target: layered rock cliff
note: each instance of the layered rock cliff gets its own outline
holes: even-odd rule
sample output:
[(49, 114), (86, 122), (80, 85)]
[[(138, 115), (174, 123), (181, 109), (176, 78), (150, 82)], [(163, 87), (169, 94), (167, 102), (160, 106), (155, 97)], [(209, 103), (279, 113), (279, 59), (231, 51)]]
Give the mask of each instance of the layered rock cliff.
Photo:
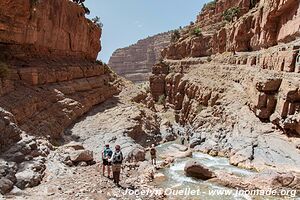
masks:
[(85, 13), (83, 8), (67, 0), (58, 1), (56, 0), (23, 0), (19, 1), (7, 0), (0, 1), (0, 46), (1, 52), (8, 56), (20, 57), (26, 59), (34, 56), (42, 58), (66, 57), (86, 58), (90, 60), (95, 60), (101, 48), (99, 39), (101, 34), (101, 30), (89, 20), (85, 18)]
[[(177, 122), (188, 129), (192, 138), (190, 146), (195, 149), (209, 154), (229, 157), (232, 164), (257, 170), (272, 169), (280, 171), (299, 171), (300, 157), (299, 150), (300, 144), (299, 91), (300, 83), (298, 54), (299, 56), (299, 39), (300, 30), (299, 1), (290, 0), (284, 1), (276, 0), (244, 1), (217, 0), (205, 7), (194, 24), (189, 26), (189, 31), (181, 31), (179, 39), (168, 46), (162, 53), (164, 60), (153, 67), (150, 79), (150, 89), (154, 100), (158, 101), (165, 100), (165, 105), (174, 110), (175, 117)], [(234, 8), (239, 9), (238, 14), (233, 17), (231, 21), (224, 21), (224, 11)]]
[(123, 76), (128, 79), (134, 82), (142, 82), (148, 80), (151, 70), (152, 66), (161, 59), (161, 50), (165, 48), (169, 44), (171, 32), (162, 33), (145, 39), (140, 40), (135, 44), (128, 47), (119, 49), (114, 52), (110, 58), (109, 64), (112, 68), (118, 75)]
[[(206, 6), (198, 17), (196, 23), (189, 27), (190, 32), (182, 33), (180, 39), (163, 51), (163, 57), (171, 59), (180, 59), (188, 57), (199, 57), (208, 56), (220, 53), (229, 52), (237, 53), (238, 52), (257, 52), (250, 58), (249, 62), (254, 62), (260, 58), (257, 51), (283, 43), (294, 42), (299, 36), (299, 29), (300, 25), (299, 14), (299, 2), (294, 0), (288, 1), (267, 1), (269, 0), (253, 1), (248, 0), (232, 1), (218, 0), (211, 6)], [(292, 45), (278, 49), (280, 53), (271, 55), (269, 59), (264, 62), (273, 62), (274, 59), (281, 59), (284, 57), (285, 62), (289, 63), (295, 61), (295, 54), (290, 51), (298, 48), (298, 44)], [(193, 30), (199, 28), (202, 32), (197, 36), (193, 35)], [(230, 9), (235, 9), (236, 15), (225, 14)], [(225, 16), (232, 18), (232, 22), (225, 21)], [(292, 71), (296, 70), (292, 68), (284, 70)], [(289, 65), (285, 63), (282, 65)]]
[(37, 1), (27, 0), (17, 1), (5, 0), (0, 2), (0, 42), (1, 56), (0, 69), (1, 73), (0, 84), (0, 104), (1, 108), (0, 129), (0, 152), (21, 139), (21, 133), (37, 136), (48, 137), (48, 139), (59, 139), (64, 129), (76, 119), (95, 105), (100, 103), (111, 97), (119, 91), (115, 83), (118, 79), (108, 66), (95, 60), (100, 49), (100, 41), (101, 29), (85, 17), (83, 8), (67, 0), (49, 0)]

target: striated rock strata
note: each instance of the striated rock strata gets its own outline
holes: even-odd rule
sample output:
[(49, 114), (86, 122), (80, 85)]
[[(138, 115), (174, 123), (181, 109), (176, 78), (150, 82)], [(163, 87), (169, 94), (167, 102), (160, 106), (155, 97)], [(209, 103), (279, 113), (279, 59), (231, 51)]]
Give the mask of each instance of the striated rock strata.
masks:
[[(209, 56), (220, 53), (228, 52), (232, 52), (238, 56), (240, 52), (253, 52), (254, 56), (250, 60), (254, 65), (256, 64), (262, 67), (265, 65), (272, 65), (274, 60), (283, 60), (283, 65), (294, 64), (296, 55), (299, 51), (299, 44), (294, 42), (300, 34), (300, 29), (299, 2), (292, 0), (283, 1), (277, 0), (262, 0), (258, 1), (242, 0), (237, 1), (217, 0), (214, 7), (207, 5), (199, 15), (195, 24), (189, 27), (191, 32), (198, 27), (202, 32), (199, 36), (192, 35), (187, 32), (181, 32), (181, 38), (175, 43), (173, 43), (163, 51), (163, 57), (170, 59), (180, 59), (188, 57), (198, 57)], [(266, 59), (263, 57), (264, 65), (255, 61), (258, 57), (259, 51), (280, 44), (289, 42), (292, 44), (277, 50), (284, 52), (273, 54)], [(223, 17), (224, 11), (231, 8), (239, 8), (238, 15), (230, 22), (225, 21)], [(300, 69), (280, 67), (278, 70), (298, 71)]]
[(165, 96), (167, 105), (174, 110), (176, 121), (183, 126), (192, 127), (191, 132), (192, 139), (190, 145), (197, 150), (214, 155), (225, 156), (229, 157), (232, 164), (252, 169), (262, 170), (271, 166), (279, 170), (299, 170), (300, 159), (298, 147), (300, 141), (295, 135), (299, 134), (299, 107), (297, 103), (300, 77), (298, 74), (280, 73), (254, 68), (239, 66), (222, 65), (218, 63), (206, 64), (190, 64), (188, 72), (180, 73), (182, 60), (180, 61), (164, 61), (169, 69), (168, 73), (162, 73), (154, 74), (149, 81), (153, 98), (158, 99), (161, 95)]
[[(164, 49), (162, 53), (164, 60), (154, 66), (150, 78), (150, 91), (155, 101), (165, 100), (164, 104), (174, 111), (176, 122), (186, 128), (191, 134), (190, 148), (216, 156), (224, 156), (229, 157), (231, 164), (260, 171), (267, 169), (282, 171), (299, 172), (300, 156), (299, 152), (300, 142), (300, 106), (299, 96), (300, 85), (299, 64), (296, 59), (299, 54), (299, 37), (300, 29), (299, 2), (292, 0), (281, 1), (277, 0), (244, 1), (216, 0), (214, 6), (206, 6), (198, 17), (195, 24), (189, 26), (189, 31), (181, 31), (181, 37)], [(222, 15), (226, 9), (239, 7), (239, 14), (230, 22), (224, 22)], [(197, 35), (192, 32), (196, 28), (200, 28), (203, 32)]]
[(5, 149), (20, 139), (20, 133), (24, 133), (58, 139), (65, 128), (71, 124), (74, 120), (89, 110), (93, 106), (102, 102), (118, 92), (118, 88), (113, 83), (117, 78), (104, 63), (96, 62), (96, 57), (100, 49), (100, 38), (101, 30), (89, 20), (85, 18), (83, 8), (67, 0), (57, 0), (37, 1), (23, 0), (18, 2), (6, 0), (0, 2), (0, 29), (1, 69), (9, 73), (1, 74), (0, 83), (0, 104), (1, 108), (0, 129), (0, 150)]
[(95, 60), (100, 49), (100, 41), (101, 29), (85, 17), (83, 8), (67, 0), (47, 0), (39, 1), (25, 0), (17, 1), (5, 0), (0, 2), (0, 117), (0, 152), (1, 156), (0, 163), (0, 194), (6, 193), (17, 187), (21, 189), (38, 185), (42, 180), (49, 165), (46, 164), (46, 158), (54, 148), (52, 144), (58, 144), (64, 130), (78, 118), (88, 111), (95, 105), (103, 102), (119, 92), (119, 79), (108, 66)]
[(101, 48), (99, 39), (101, 34), (101, 30), (89, 20), (85, 18), (84, 9), (68, 0), (22, 0), (18, 1), (8, 0), (2, 0), (0, 3), (0, 49), (3, 55), (3, 51), (9, 56), (20, 57), (26, 59), (33, 56), (42, 57), (48, 56), (52, 59), (55, 57), (66, 57), (87, 58), (91, 60), (95, 60)]
[(112, 68), (118, 75), (123, 76), (128, 79), (134, 82), (142, 82), (148, 79), (151, 72), (151, 68), (154, 64), (160, 60), (161, 56), (161, 50), (169, 44), (171, 32), (167, 32), (163, 33), (144, 39), (140, 40), (135, 44), (128, 47), (119, 49), (114, 52), (110, 58), (109, 64)]

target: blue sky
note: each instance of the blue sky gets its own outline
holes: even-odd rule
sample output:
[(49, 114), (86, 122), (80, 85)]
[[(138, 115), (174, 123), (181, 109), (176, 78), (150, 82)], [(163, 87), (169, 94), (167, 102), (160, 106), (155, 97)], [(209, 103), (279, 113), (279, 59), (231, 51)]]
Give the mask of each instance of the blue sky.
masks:
[(136, 42), (140, 39), (162, 32), (175, 29), (181, 26), (188, 25), (190, 21), (195, 21), (197, 15), (201, 9), (204, 3), (208, 2), (210, 0), (86, 0), (85, 5), (90, 9), (91, 13), (88, 17), (91, 18), (95, 16), (99, 16), (103, 24), (104, 24), (102, 38), (102, 50), (97, 57), (105, 62), (108, 62), (109, 58), (115, 49), (125, 47)]

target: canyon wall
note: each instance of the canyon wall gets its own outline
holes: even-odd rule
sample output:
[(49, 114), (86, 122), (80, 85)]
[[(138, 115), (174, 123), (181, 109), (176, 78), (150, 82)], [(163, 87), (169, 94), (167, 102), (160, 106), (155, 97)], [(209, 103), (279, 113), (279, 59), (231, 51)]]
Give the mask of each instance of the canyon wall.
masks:
[(128, 47), (119, 49), (114, 52), (110, 58), (109, 64), (112, 68), (118, 75), (123, 76), (128, 79), (134, 82), (142, 82), (148, 80), (151, 70), (152, 66), (161, 59), (161, 50), (169, 44), (171, 32), (167, 32), (163, 33), (144, 39), (140, 40), (135, 44)]
[(28, 59), (28, 57), (43, 57), (47, 56), (52, 58), (57, 57), (69, 57), (84, 58), (92, 60), (95, 60), (101, 48), (99, 39), (101, 34), (101, 30), (89, 20), (85, 18), (85, 14), (84, 9), (68, 0), (22, 0), (18, 1), (8, 0), (2, 0), (0, 3), (0, 48), (1, 52), (6, 52), (7, 56), (23, 57), (24, 59)]
[(1, 51), (0, 64), (0, 151), (4, 151), (22, 138), (24, 134), (47, 138), (51, 140), (60, 139), (64, 130), (79, 117), (88, 111), (94, 106), (106, 100), (119, 92), (119, 79), (108, 66), (95, 60), (100, 49), (100, 41), (101, 29), (85, 17), (83, 8), (68, 0), (49, 0), (37, 1), (25, 0), (17, 1), (5, 0), (0, 2), (0, 47)]
[[(216, 155), (229, 157), (231, 164), (252, 169), (261, 170), (272, 168), (281, 171), (299, 171), (300, 158), (299, 154), (300, 142), (300, 73), (299, 66), (300, 30), (299, 1), (291, 0), (266, 0), (254, 1), (242, 0), (238, 1), (224, 0), (218, 0), (204, 7), (196, 22), (180, 33), (180, 38), (162, 51), (163, 60), (152, 67), (152, 74), (150, 78), (150, 89), (152, 96), (155, 101), (165, 100), (165, 105), (174, 110), (176, 122), (187, 128), (191, 134), (191, 141), (190, 146), (196, 150), (216, 156)], [(232, 8), (238, 8), (239, 12), (230, 22), (223, 19), (224, 11)], [(201, 30), (201, 34), (195, 34), (195, 29)]]
[[(172, 44), (163, 51), (163, 57), (170, 59), (180, 59), (188, 57), (198, 57), (209, 56), (220, 53), (231, 52), (235, 54), (239, 52), (252, 52), (261, 50), (284, 43), (293, 43), (300, 34), (300, 29), (299, 2), (294, 0), (285, 1), (273, 0), (249, 1), (251, 0), (229, 1), (219, 0), (212, 6), (207, 6), (199, 15), (195, 24), (189, 27), (190, 32), (199, 27), (203, 32), (199, 36), (191, 35), (187, 33), (182, 33), (178, 42)], [(288, 62), (295, 59), (295, 52), (291, 54), (291, 50), (295, 50), (299, 48), (298, 44), (292, 44), (286, 49), (279, 49), (279, 51), (288, 51), (288, 54), (284, 53), (285, 60)], [(232, 23), (223, 19), (224, 11), (230, 8), (238, 8), (238, 14), (232, 18)], [(280, 53), (269, 59), (280, 59), (284, 56)], [(296, 69), (289, 69), (290, 72)]]
[[(166, 105), (174, 111), (176, 122), (187, 128), (190, 127), (191, 141), (190, 146), (196, 150), (215, 156), (225, 156), (230, 158), (231, 164), (260, 171), (270, 167), (280, 171), (299, 171), (300, 158), (299, 153), (299, 120), (299, 92), (300, 74), (279, 73), (274, 71), (248, 67), (244, 65), (227, 65), (213, 62), (204, 64), (199, 59), (177, 61), (165, 60), (164, 64), (156, 65), (153, 69), (153, 74), (150, 79), (150, 89), (154, 99), (159, 100), (161, 95), (165, 97)], [(182, 67), (187, 71), (182, 73)]]

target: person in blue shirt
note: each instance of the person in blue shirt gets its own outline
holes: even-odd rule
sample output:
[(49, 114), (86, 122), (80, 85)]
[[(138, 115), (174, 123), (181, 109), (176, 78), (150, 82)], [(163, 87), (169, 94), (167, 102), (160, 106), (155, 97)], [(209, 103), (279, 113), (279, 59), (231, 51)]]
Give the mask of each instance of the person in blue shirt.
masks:
[(111, 161), (109, 161), (112, 156), (113, 153), (109, 146), (109, 144), (106, 144), (103, 151), (102, 152), (102, 158), (103, 164), (102, 166), (103, 176), (105, 176), (105, 171), (107, 167), (108, 177), (110, 177), (111, 167), (112, 164)]

